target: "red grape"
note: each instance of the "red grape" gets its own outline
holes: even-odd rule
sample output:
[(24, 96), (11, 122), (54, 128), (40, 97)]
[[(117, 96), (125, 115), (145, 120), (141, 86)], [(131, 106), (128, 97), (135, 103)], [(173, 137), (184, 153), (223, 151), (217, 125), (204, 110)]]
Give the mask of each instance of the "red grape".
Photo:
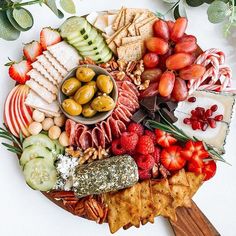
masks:
[(175, 46), (175, 52), (177, 53), (182, 52), (187, 53), (191, 53), (195, 51), (196, 51), (196, 50), (198, 47), (196, 43), (194, 42), (188, 41), (184, 41), (186, 42), (178, 42)]
[(153, 68), (157, 66), (159, 62), (159, 56), (155, 53), (150, 52), (150, 53), (145, 54), (144, 58), (143, 56), (143, 61), (146, 68)]
[(198, 64), (193, 64), (184, 68), (179, 71), (179, 75), (182, 79), (187, 80), (193, 79), (197, 79), (201, 77), (202, 77), (206, 70), (207, 69), (203, 66)]
[(160, 38), (156, 37), (152, 37), (147, 40), (146, 41), (146, 46), (149, 51), (156, 53), (160, 55), (164, 55), (168, 50), (169, 46), (167, 42), (164, 40)]
[(159, 82), (155, 82), (151, 84), (150, 84), (148, 88), (140, 92), (140, 98), (142, 98), (156, 96), (158, 93)]
[(168, 26), (166, 22), (162, 20), (157, 20), (154, 24), (153, 26), (154, 34), (157, 37), (159, 37), (167, 41), (169, 40), (169, 35), (170, 37), (169, 30)]
[(174, 87), (171, 95), (174, 100), (177, 101), (183, 101), (187, 98), (188, 94), (188, 90), (186, 84), (186, 82), (180, 78), (178, 76), (175, 80)]
[(177, 41), (179, 42), (177, 43), (184, 42), (193, 42), (197, 43), (197, 40), (195, 36), (191, 35), (185, 35)]
[(165, 22), (168, 24), (166, 25), (168, 25), (169, 33), (171, 34), (172, 31), (174, 26), (174, 22), (170, 20)]
[(157, 68), (152, 68), (154, 69), (147, 69), (142, 73), (141, 78), (142, 82), (147, 81), (145, 80), (150, 80), (150, 84), (151, 83), (159, 81), (160, 77), (162, 74), (162, 73), (161, 69)]
[(192, 55), (185, 53), (177, 53), (168, 57), (166, 61), (166, 67), (170, 70), (176, 70), (183, 69), (183, 68), (192, 64), (194, 60), (194, 57)]
[(184, 34), (187, 27), (187, 19), (185, 17), (181, 17), (179, 18), (175, 21), (171, 35), (171, 39), (175, 42), (176, 42), (181, 38), (182, 38)]
[(175, 81), (175, 74), (171, 71), (167, 71), (163, 73), (160, 79), (159, 84), (159, 92), (161, 96), (166, 97), (170, 95), (173, 89)]

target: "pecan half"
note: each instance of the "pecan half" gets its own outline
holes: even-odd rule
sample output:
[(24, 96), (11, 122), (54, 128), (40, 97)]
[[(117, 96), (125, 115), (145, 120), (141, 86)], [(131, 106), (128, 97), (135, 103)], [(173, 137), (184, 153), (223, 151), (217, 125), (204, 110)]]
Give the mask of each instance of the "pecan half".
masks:
[(100, 204), (94, 199), (89, 199), (85, 201), (85, 208), (86, 216), (90, 219), (95, 221), (98, 222), (100, 221), (100, 218), (102, 218), (104, 214), (103, 210)]
[(74, 211), (75, 215), (80, 216), (84, 216), (86, 214), (85, 209), (85, 203), (84, 205), (85, 199), (82, 199), (78, 201), (75, 207)]

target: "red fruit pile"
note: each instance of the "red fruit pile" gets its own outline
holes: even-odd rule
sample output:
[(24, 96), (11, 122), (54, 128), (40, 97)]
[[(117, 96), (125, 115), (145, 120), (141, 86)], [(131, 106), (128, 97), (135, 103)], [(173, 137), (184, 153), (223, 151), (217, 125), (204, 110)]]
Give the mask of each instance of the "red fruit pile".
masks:
[[(146, 47), (148, 51), (143, 58), (146, 70), (141, 79), (146, 80), (151, 77), (151, 83), (156, 83), (158, 84), (151, 89), (149, 87), (148, 92), (143, 91), (141, 95), (142, 97), (149, 96), (155, 92), (151, 90), (156, 89), (162, 97), (169, 97), (176, 101), (182, 101), (186, 99), (188, 92), (186, 81), (192, 79), (197, 79), (203, 76), (206, 70), (204, 66), (193, 63), (199, 54), (196, 37), (192, 35), (187, 35), (185, 31), (187, 27), (187, 18), (181, 17), (174, 22), (170, 21), (166, 21), (159, 19), (153, 24), (154, 36), (146, 40)], [(157, 70), (155, 71), (152, 69), (160, 69), (161, 72)]]
[[(218, 106), (215, 104), (210, 107), (211, 108), (206, 109), (202, 107), (199, 106), (192, 110), (191, 113), (191, 117), (189, 118), (185, 118), (183, 121), (184, 124), (189, 125), (191, 126), (193, 130), (199, 130), (206, 131), (208, 127), (212, 128), (216, 128), (217, 121), (218, 122), (219, 122), (223, 120), (223, 115), (221, 114), (214, 116), (212, 115), (218, 110)], [(191, 102), (193, 103), (197, 100), (196, 99), (195, 97), (190, 97), (187, 102)]]

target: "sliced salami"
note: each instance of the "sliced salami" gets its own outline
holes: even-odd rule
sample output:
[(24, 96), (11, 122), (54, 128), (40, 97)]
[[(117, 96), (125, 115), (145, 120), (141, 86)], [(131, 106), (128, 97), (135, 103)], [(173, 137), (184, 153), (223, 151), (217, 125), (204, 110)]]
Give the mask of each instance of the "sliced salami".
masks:
[(137, 100), (132, 97), (129, 92), (130, 91), (122, 91), (121, 93), (120, 91), (119, 97), (125, 97), (126, 98), (135, 105), (136, 109), (139, 108), (139, 104)]
[(102, 121), (101, 123), (96, 126), (99, 126), (100, 127), (103, 132), (104, 132), (107, 143), (110, 143), (112, 140), (112, 135), (110, 126), (108, 121)]
[(132, 114), (127, 108), (127, 107), (121, 104), (118, 106), (126, 115), (126, 116), (130, 118), (132, 115)]
[(90, 147), (91, 147), (95, 146), (93, 144), (91, 130), (84, 130), (84, 132), (82, 132), (79, 139), (79, 143), (82, 149), (85, 150)]
[(136, 108), (135, 104), (131, 103), (133, 102), (131, 101), (125, 97), (121, 96), (118, 98), (117, 104), (120, 105), (124, 105), (130, 112), (134, 112), (136, 109)]
[(69, 137), (69, 141), (70, 145), (74, 145), (75, 144), (75, 140), (76, 124), (77, 126), (76, 122), (73, 121), (69, 119), (66, 122), (65, 126), (65, 130), (68, 137)]
[(129, 123), (130, 121), (129, 116), (128, 118), (127, 114), (125, 114), (125, 112), (118, 106), (115, 111), (114, 111), (112, 115), (114, 119), (123, 121), (125, 123)]
[(136, 87), (133, 83), (128, 81), (124, 81), (121, 88), (124, 90), (130, 91), (131, 92), (137, 96), (138, 98), (139, 94), (139, 93)]
[(113, 117), (109, 117), (108, 120), (112, 133), (112, 137), (114, 138), (118, 138), (120, 135), (119, 127), (117, 123), (117, 119), (116, 121)]
[(126, 127), (125, 123), (120, 120), (115, 121), (117, 122), (117, 126), (119, 127), (119, 137), (121, 134), (122, 133), (125, 131), (126, 131), (127, 127)]
[(98, 148), (100, 146), (103, 148), (105, 148), (105, 135), (103, 131), (103, 130), (98, 127), (94, 127), (91, 132), (92, 142), (94, 147)]

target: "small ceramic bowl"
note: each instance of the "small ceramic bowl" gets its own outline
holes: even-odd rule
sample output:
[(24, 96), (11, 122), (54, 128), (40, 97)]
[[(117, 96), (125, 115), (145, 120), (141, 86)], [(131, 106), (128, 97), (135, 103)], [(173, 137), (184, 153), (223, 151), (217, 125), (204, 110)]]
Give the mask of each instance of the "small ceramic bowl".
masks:
[(106, 75), (110, 77), (113, 83), (113, 89), (110, 95), (113, 99), (115, 103), (116, 104), (118, 97), (118, 91), (116, 83), (112, 76), (104, 69), (98, 66), (94, 65), (79, 65), (79, 66), (71, 70), (66, 76), (60, 84), (59, 86), (58, 99), (59, 104), (62, 111), (65, 115), (65, 116), (74, 121), (80, 123), (84, 124), (89, 125), (95, 124), (104, 120), (114, 111), (112, 110), (105, 112), (97, 112), (93, 117), (89, 118), (83, 117), (82, 115), (76, 116), (72, 116), (66, 113), (62, 107), (62, 102), (67, 98), (69, 98), (64, 94), (63, 94), (61, 89), (64, 82), (65, 81), (70, 78), (73, 77), (75, 77), (77, 68), (81, 67), (85, 67), (90, 68), (96, 73), (96, 77), (101, 74)]

